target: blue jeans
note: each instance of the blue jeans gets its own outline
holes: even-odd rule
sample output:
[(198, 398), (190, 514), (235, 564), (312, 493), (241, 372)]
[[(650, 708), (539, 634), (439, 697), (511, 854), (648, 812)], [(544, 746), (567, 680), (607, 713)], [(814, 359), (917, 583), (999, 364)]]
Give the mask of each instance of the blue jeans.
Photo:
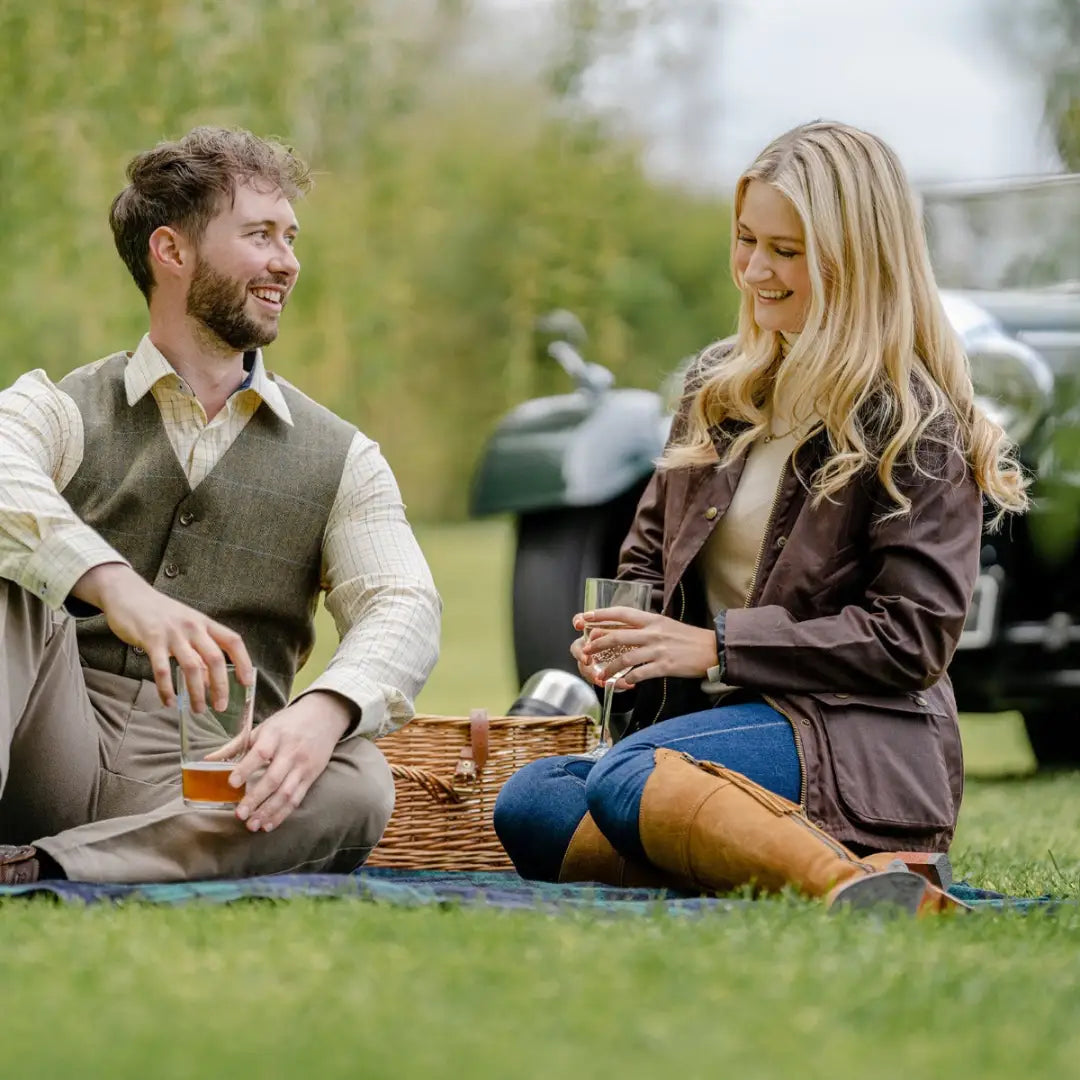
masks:
[(800, 767), (793, 733), (787, 719), (762, 701), (751, 701), (672, 718), (639, 731), (618, 743), (597, 762), (574, 755), (545, 758), (530, 763), (511, 777), (498, 796), (493, 813), (496, 832), (522, 877), (557, 882), (564, 854), (577, 827), (587, 810), (615, 849), (624, 857), (647, 861), (637, 830), (642, 793), (654, 766), (654, 750), (667, 747), (736, 770), (762, 786), (796, 803), (800, 795)]

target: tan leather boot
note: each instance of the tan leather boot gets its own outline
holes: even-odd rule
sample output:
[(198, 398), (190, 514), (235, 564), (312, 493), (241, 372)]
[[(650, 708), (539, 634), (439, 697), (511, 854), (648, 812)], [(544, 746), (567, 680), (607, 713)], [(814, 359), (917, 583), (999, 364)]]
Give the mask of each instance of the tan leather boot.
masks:
[(559, 882), (593, 881), (608, 885), (651, 888), (693, 888), (689, 883), (678, 884), (674, 879), (651, 866), (622, 857), (601, 832), (588, 811), (576, 829), (564, 855), (558, 878)]
[(899, 888), (907, 899), (903, 905), (915, 903), (914, 913), (920, 917), (946, 912), (971, 911), (971, 906), (957, 899), (931, 881), (926, 879), (920, 896), (916, 885), (895, 880), (888, 882), (881, 880), (887, 876), (895, 878), (894, 872), (906, 871), (921, 877), (891, 852), (869, 854), (862, 859), (874, 872), (860, 878), (854, 878), (832, 890), (827, 898), (828, 907), (841, 906), (869, 907), (885, 901), (899, 903), (893, 895), (887, 895), (890, 889), (894, 893)]
[(899, 863), (879, 869), (859, 859), (828, 834), (810, 822), (797, 805), (757, 785), (743, 775), (713, 763), (697, 761), (670, 749), (655, 751), (655, 767), (646, 784), (641, 801), (639, 834), (650, 863), (709, 892), (725, 892), (748, 883), (765, 892), (776, 892), (787, 884), (810, 896), (828, 898), (828, 903), (862, 908), (888, 902), (915, 913), (925, 901), (929, 884)]

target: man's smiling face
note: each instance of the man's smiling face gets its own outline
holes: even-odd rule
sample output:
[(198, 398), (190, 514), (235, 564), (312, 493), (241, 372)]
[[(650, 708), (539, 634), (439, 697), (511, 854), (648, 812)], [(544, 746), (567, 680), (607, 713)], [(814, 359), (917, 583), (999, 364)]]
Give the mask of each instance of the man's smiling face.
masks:
[(265, 192), (244, 183), (237, 184), (234, 199), (209, 222), (197, 249), (197, 261), (189, 286), (185, 311), (232, 350), (243, 351), (268, 345), (277, 337), (280, 315), (301, 269), (292, 247), (299, 228), (290, 203), (279, 191)]

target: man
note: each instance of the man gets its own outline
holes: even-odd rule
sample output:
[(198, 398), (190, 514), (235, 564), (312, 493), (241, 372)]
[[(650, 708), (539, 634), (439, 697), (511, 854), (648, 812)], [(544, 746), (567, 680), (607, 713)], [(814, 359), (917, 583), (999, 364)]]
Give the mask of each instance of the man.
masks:
[[(293, 247), (299, 228), (291, 205), (308, 187), (306, 168), (289, 150), (241, 131), (199, 128), (134, 158), (110, 214), (117, 249), (149, 304), (149, 331), (135, 350), (77, 369), (54, 386), (41, 371), (30, 372), (0, 394), (0, 785), (0, 883), (54, 877), (104, 881), (160, 881), (292, 871), (349, 871), (363, 862), (383, 831), (393, 806), (393, 778), (373, 739), (405, 722), (437, 656), (440, 604), (426, 563), (408, 525), (393, 476), (372, 440), (265, 369), (260, 349), (273, 341), (300, 268)], [(178, 720), (172, 665), (182, 668), (196, 710), (224, 699), (227, 662), (248, 686), (257, 668), (255, 740), (229, 779), (246, 790), (234, 813), (189, 808), (180, 800)], [(289, 702), (293, 678), (312, 647), (315, 603), (322, 589), (343, 640), (328, 667), (301, 696)]]

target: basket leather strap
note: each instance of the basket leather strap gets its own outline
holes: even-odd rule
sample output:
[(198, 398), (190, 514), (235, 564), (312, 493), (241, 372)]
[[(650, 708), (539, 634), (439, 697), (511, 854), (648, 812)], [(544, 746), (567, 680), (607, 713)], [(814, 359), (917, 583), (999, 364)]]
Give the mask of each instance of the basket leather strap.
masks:
[(482, 771), (487, 760), (489, 752), (489, 715), (486, 709), (481, 708), (470, 710), (470, 739), (473, 758), (477, 772)]

